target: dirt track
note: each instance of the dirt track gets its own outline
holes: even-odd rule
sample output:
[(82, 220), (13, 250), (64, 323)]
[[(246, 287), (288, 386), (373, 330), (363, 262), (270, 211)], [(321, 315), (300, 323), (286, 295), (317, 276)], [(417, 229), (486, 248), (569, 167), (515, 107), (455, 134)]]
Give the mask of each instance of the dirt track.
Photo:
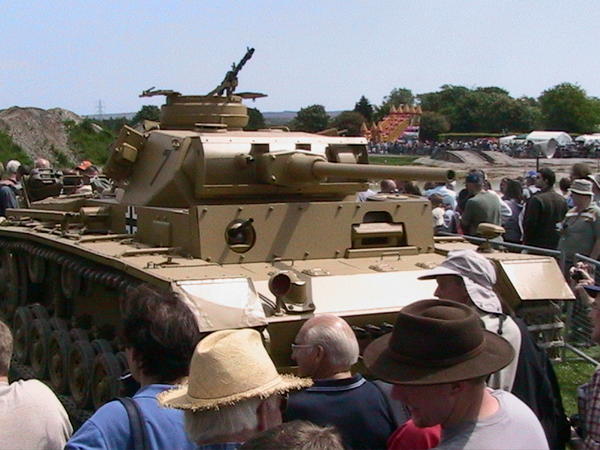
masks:
[[(536, 169), (536, 159), (513, 159), (515, 165), (494, 165), (487, 163), (473, 165), (469, 164), (450, 163), (446, 161), (434, 160), (428, 157), (421, 157), (414, 162), (426, 166), (451, 168), (457, 170), (467, 170), (473, 168), (480, 168), (484, 171), (496, 189), (501, 178), (505, 177), (514, 178), (525, 175), (527, 171)], [(539, 159), (540, 168), (545, 167), (549, 167), (554, 170), (556, 174), (557, 182), (561, 177), (568, 176), (572, 165), (578, 162), (585, 162), (589, 164), (593, 173), (600, 173), (600, 159), (592, 159), (571, 158), (567, 159)]]

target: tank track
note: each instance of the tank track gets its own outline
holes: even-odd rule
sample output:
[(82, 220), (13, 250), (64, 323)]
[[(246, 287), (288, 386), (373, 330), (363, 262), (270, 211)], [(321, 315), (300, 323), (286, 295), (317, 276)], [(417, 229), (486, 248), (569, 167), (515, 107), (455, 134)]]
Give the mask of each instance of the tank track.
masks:
[(98, 299), (114, 309), (119, 307), (120, 301), (127, 289), (138, 285), (140, 281), (114, 269), (50, 247), (21, 240), (2, 237), (0, 244), (0, 316), (11, 327), (14, 337), (14, 351), (11, 372), (12, 379), (38, 379), (48, 385), (56, 394), (68, 413), (73, 425), (76, 429), (92, 415), (94, 410), (113, 398), (123, 394), (120, 376), (128, 371), (127, 362), (116, 333), (117, 324), (104, 323), (96, 324), (94, 314), (78, 314), (78, 303), (85, 302), (92, 303)]
[[(61, 403), (65, 408), (70, 418), (72, 424), (75, 429), (79, 428), (84, 422), (92, 416), (94, 410), (88, 409), (82, 409), (78, 408), (72, 397), (68, 395), (56, 394)], [(27, 380), (36, 378), (30, 366), (25, 365), (13, 360), (11, 363), (11, 379), (20, 379)], [(52, 387), (47, 380), (40, 380), (43, 382), (52, 390)]]

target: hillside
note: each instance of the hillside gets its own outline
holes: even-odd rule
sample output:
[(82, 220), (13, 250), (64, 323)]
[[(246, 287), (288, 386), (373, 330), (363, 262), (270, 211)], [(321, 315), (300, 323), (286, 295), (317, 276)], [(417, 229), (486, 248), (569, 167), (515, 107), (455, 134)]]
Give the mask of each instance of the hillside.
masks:
[[(75, 151), (69, 146), (69, 132), (65, 122), (80, 124), (83, 119), (73, 112), (59, 108), (55, 108), (47, 110), (33, 107), (19, 107), (15, 106), (4, 110), (0, 110), (0, 132), (9, 137), (16, 146), (26, 155), (25, 160), (33, 160), (38, 156), (47, 158), (53, 162), (57, 161), (65, 163), (75, 162), (78, 158)], [(2, 154), (2, 159), (6, 158)]]
[[(4, 163), (10, 159), (17, 159), (26, 164), (31, 164), (36, 157), (45, 157), (58, 167), (68, 167), (81, 160), (88, 159), (99, 165), (105, 164), (108, 155), (108, 148), (121, 126), (133, 117), (136, 113), (110, 114), (82, 117), (68, 110), (56, 108), (46, 110), (34, 107), (14, 107), (0, 110), (0, 161)], [(283, 111), (281, 112), (267, 112), (263, 113), (267, 126), (288, 124), (296, 115), (296, 111)], [(329, 111), (329, 115), (334, 118), (340, 111)]]

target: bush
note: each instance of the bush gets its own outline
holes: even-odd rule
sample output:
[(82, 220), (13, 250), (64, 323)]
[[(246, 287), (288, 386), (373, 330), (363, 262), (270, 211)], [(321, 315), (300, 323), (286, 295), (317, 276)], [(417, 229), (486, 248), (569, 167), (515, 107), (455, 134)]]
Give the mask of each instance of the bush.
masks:
[(65, 125), (67, 129), (69, 138), (69, 145), (76, 153), (80, 160), (89, 160), (96, 164), (102, 165), (106, 163), (109, 155), (109, 147), (116, 137), (115, 134), (103, 129), (100, 131), (94, 130), (93, 122), (89, 119), (85, 119), (79, 125), (71, 121), (66, 121)]
[(439, 135), (450, 130), (450, 124), (444, 115), (434, 112), (424, 112), (422, 115), (420, 125), (420, 139), (425, 140), (438, 140)]
[(23, 151), (23, 149), (13, 142), (12, 138), (7, 134), (1, 131), (0, 132), (0, 159), (3, 164), (12, 159), (16, 159), (25, 165), (32, 165), (32, 161), (30, 157)]

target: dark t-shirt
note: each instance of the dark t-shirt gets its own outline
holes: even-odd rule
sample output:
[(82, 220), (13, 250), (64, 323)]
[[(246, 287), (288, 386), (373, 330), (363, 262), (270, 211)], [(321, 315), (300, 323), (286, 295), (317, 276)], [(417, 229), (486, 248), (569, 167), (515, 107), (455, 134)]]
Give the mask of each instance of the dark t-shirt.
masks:
[(299, 392), (290, 394), (288, 405), (284, 415), (284, 421), (301, 420), (307, 420), (321, 426), (334, 425), (341, 434), (346, 448), (359, 449), (385, 449), (387, 439), (394, 431), (396, 426), (390, 406), (382, 391), (371, 382), (363, 378), (359, 373), (351, 378), (340, 380), (317, 380), (312, 387)]
[(552, 249), (556, 249), (559, 241), (560, 235), (558, 230), (558, 226), (564, 218), (568, 208), (566, 200), (551, 189), (546, 191), (536, 193), (529, 201), (526, 208), (523, 220), (523, 242), (527, 245)]
[(0, 216), (6, 216), (6, 208), (17, 208), (18, 205), (15, 191), (13, 187), (7, 184), (2, 184), (0, 187)]

